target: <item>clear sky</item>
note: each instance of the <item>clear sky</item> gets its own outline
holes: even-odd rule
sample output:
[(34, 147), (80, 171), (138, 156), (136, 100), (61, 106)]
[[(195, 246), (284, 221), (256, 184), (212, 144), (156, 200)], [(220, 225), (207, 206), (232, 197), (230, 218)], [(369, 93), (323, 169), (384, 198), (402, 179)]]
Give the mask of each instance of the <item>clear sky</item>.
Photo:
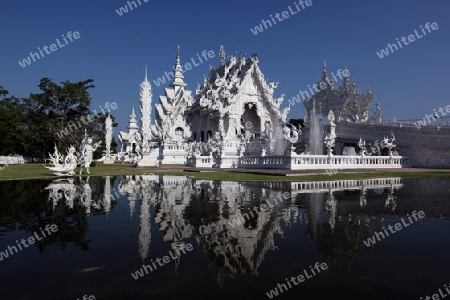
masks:
[[(107, 102), (116, 102), (119, 108), (113, 112), (119, 123), (119, 129), (124, 130), (127, 125), (132, 106), (139, 107), (139, 86), (144, 76), (144, 66), (148, 65), (148, 76), (153, 88), (153, 106), (163, 94), (163, 86), (155, 86), (154, 80), (173, 70), (178, 45), (180, 45), (182, 65), (193, 59), (198, 63), (197, 53), (201, 54), (203, 50), (214, 51), (215, 57), (185, 73), (186, 88), (195, 91), (197, 85), (209, 71), (209, 66), (218, 64), (219, 45), (224, 45), (227, 56), (233, 53), (250, 55), (257, 50), (262, 71), (267, 79), (280, 83), (275, 93), (276, 97), (285, 94), (284, 108), (289, 100), (321, 77), (322, 62), (326, 59), (329, 73), (348, 67), (351, 75), (363, 92), (370, 83), (376, 101), (380, 101), (384, 119), (397, 118), (401, 120), (418, 119), (450, 103), (448, 95), (450, 55), (450, 20), (449, 16), (450, 4), (449, 0), (383, 0), (373, 1), (351, 0), (311, 0), (312, 5), (303, 7), (293, 0), (240, 0), (216, 1), (196, 0), (192, 1), (158, 0), (135, 0), (138, 7), (120, 15), (115, 11), (128, 4), (126, 0), (91, 1), (85, 0), (16, 0), (0, 2), (0, 31), (2, 44), (0, 52), (0, 84), (16, 97), (27, 97), (31, 93), (39, 92), (38, 85), (41, 78), (48, 77), (59, 83), (66, 80), (79, 81), (92, 78), (96, 87), (90, 91), (93, 99), (91, 108), (95, 109)], [(413, 33), (415, 29), (421, 37), (380, 59), (376, 52)], [(55, 46), (55, 50), (23, 68), (18, 62), (28, 57), (30, 53), (56, 42), (58, 37), (63, 47)], [(250, 29), (260, 25), (263, 19), (270, 20), (271, 14), (277, 23), (255, 35)], [(292, 107), (288, 118), (301, 118), (305, 112), (301, 103)], [(67, 44), (61, 38), (70, 31), (78, 31), (80, 36)], [(438, 24), (438, 29), (424, 35), (421, 29), (428, 22)], [(282, 22), (274, 16), (279, 12)]]

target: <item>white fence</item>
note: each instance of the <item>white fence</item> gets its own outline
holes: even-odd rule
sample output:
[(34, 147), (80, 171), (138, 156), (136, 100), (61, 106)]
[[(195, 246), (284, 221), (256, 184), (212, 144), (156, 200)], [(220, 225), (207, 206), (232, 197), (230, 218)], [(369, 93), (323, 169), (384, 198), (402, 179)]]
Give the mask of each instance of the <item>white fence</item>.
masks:
[(25, 162), (24, 157), (20, 155), (21, 156), (0, 156), (0, 165), (7, 165), (20, 164), (24, 164)]
[(296, 170), (307, 169), (358, 169), (395, 168), (410, 167), (410, 160), (408, 157), (396, 156), (335, 156), (328, 157), (327, 155), (299, 155), (297, 156), (291, 156), (291, 162), (290, 169)]
[(298, 155), (294, 154), (291, 156), (246, 156), (241, 157), (235, 156), (225, 156), (221, 158), (214, 158), (206, 156), (197, 156), (190, 159), (188, 165), (197, 167), (236, 168), (249, 168), (272, 169), (307, 170), (329, 170), (358, 169), (381, 169), (411, 167), (410, 161), (409, 157), (395, 156), (340, 156), (314, 155)]

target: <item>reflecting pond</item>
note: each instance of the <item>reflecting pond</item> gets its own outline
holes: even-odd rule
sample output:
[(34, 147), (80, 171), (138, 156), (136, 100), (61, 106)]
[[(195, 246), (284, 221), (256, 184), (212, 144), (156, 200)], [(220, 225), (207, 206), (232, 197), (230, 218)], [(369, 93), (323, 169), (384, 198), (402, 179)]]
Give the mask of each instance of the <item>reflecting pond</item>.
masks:
[(387, 178), (314, 182), (228, 182), (197, 180), (181, 176), (140, 175), (136, 176), (78, 177), (72, 179), (8, 181), (0, 183), (0, 267), (1, 299), (80, 299), (84, 296), (99, 299), (313, 299), (418, 299), (438, 293), (445, 293), (444, 285), (450, 282), (449, 242), (450, 190), (448, 179), (428, 178)]

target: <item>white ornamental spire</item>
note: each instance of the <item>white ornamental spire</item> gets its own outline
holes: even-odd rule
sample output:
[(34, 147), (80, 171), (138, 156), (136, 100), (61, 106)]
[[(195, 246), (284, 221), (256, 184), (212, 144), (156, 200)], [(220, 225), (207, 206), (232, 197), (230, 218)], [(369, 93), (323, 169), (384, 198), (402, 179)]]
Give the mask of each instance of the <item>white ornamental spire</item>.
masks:
[(150, 83), (147, 78), (147, 67), (145, 67), (145, 74), (144, 81), (140, 85), (140, 106), (141, 126), (141, 130), (143, 138), (150, 139), (151, 137), (151, 122), (152, 100), (152, 88)]
[(225, 63), (225, 56), (226, 58), (224, 47), (225, 46), (221, 45), (220, 48), (219, 56), (221, 65), (224, 65)]
[(112, 126), (113, 124), (110, 114), (109, 113), (105, 121), (105, 131), (106, 131), (105, 135), (106, 151), (106, 158), (109, 159), (110, 159), (111, 155), (111, 147), (113, 132)]
[(187, 85), (183, 80), (184, 78), (183, 71), (180, 62), (180, 46), (178, 46), (178, 50), (174, 72), (174, 80), (171, 84), (171, 86), (176, 87), (183, 87)]
[(132, 113), (130, 116), (129, 126), (127, 128), (130, 130), (137, 130), (139, 128), (137, 124), (136, 116), (134, 106), (133, 104)]

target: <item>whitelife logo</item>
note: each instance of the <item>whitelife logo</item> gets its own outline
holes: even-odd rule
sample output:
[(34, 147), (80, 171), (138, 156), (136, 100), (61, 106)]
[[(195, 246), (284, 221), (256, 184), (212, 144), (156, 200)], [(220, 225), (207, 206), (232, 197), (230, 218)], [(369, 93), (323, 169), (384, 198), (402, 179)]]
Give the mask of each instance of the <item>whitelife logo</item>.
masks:
[[(402, 48), (401, 40), (405, 46), (408, 45), (416, 40), (416, 38), (419, 39), (427, 35), (427, 34), (424, 28), (420, 25), (423, 35), (421, 35), (416, 31), (418, 30), (414, 30), (414, 34), (410, 34), (406, 39), (406, 37), (402, 36), (400, 40), (396, 38), (397, 43), (400, 48)], [(376, 53), (380, 58), (381, 59), (390, 54), (389, 49), (392, 53), (399, 50), (396, 44), (392, 44), (388, 43), (386, 48), (385, 49), (381, 49), (380, 52), (376, 52)], [(427, 28), (428, 33), (431, 33), (430, 27), (432, 30), (436, 30), (439, 28), (437, 23), (435, 22), (432, 23), (428, 22), (425, 25), (426, 30)], [(409, 43), (405, 40), (408, 39)]]
[[(387, 230), (388, 229), (392, 234), (403, 229), (402, 224), (397, 222), (394, 226), (390, 225), (384, 231), (376, 232), (372, 237), (367, 239), (368, 240), (363, 241), (366, 247), (369, 247), (376, 244), (376, 242), (381, 240), (380, 237), (383, 239), (390, 235), (389, 234)], [(425, 215), (424, 211), (420, 211), (418, 212), (414, 211), (410, 214), (412, 215), (407, 214), (408, 219), (411, 223), (405, 223), (405, 221), (402, 217), (401, 220), (402, 222), (404, 227), (406, 227), (410, 226), (413, 222), (411, 215), (415, 220), (416, 221), (418, 221), (418, 217), (421, 219), (425, 217)]]
[[(142, 268), (138, 270), (133, 273), (131, 273), (132, 278), (136, 280), (140, 278), (145, 276), (145, 274), (149, 274), (148, 269), (151, 273), (152, 272), (157, 269), (157, 266), (153, 260), (152, 258), (151, 261), (151, 265), (142, 265)], [(159, 257), (155, 259), (159, 266), (161, 267), (165, 264), (166, 264), (170, 263), (171, 259), (170, 258), (175, 261), (178, 257), (179, 256), (173, 254), (170, 250), (169, 253), (170, 257), (167, 255), (162, 258), (163, 259), (159, 258)], [(187, 254), (186, 253), (185, 249), (189, 251), (193, 250), (193, 245), (190, 243), (186, 243), (186, 247), (181, 249), (179, 255), (183, 254)]]
[[(278, 21), (281, 22), (286, 19), (298, 13), (302, 10), (305, 10), (307, 6), (308, 7), (312, 5), (312, 0), (308, 0), (304, 1), (303, 0), (299, 0), (298, 2), (299, 3), (295, 2), (294, 3), (296, 10), (297, 11), (293, 10), (291, 6), (288, 6), (289, 11), (284, 11), (280, 14), (281, 13), (276, 13), (275, 16)], [(255, 35), (264, 31), (264, 28), (267, 29), (277, 24), (275, 18), (274, 18), (271, 13), (270, 18), (272, 20), (266, 20), (262, 19), (260, 24), (249, 30)], [(301, 8), (299, 6), (300, 4)]]
[[(21, 250), (23, 250), (21, 245), (22, 245), (26, 248), (30, 245), (35, 243), (37, 239), (37, 241), (39, 241), (43, 239), (48, 235), (54, 233), (59, 230), (58, 229), (57, 225), (53, 224), (54, 225), (48, 225), (48, 223), (45, 227), (45, 231), (47, 232), (47, 235), (46, 235), (42, 228), (40, 228), (41, 236), (36, 232), (34, 233), (34, 237), (32, 236), (27, 239), (28, 240), (23, 239), (22, 238), (20, 242), (16, 239), (17, 246), (19, 250), (15, 246), (8, 246), (6, 250), (4, 252), (0, 252), (0, 261), (3, 261), (4, 258), (8, 258), (10, 254), (11, 256), (17, 253)], [(12, 253), (14, 249), (15, 253)]]
[[(95, 296), (91, 295), (90, 296), (84, 295), (82, 299), (80, 300), (95, 300), (96, 299)], [(77, 298), (77, 300), (79, 300), (81, 299)]]
[(424, 119), (423, 117), (423, 119), (416, 122), (415, 123), (414, 125), (419, 129), (423, 126), (425, 126), (428, 124), (430, 124), (436, 120), (447, 115), (447, 113), (450, 113), (450, 105), (447, 105), (445, 108), (446, 112), (444, 112), (444, 108), (440, 107), (438, 111), (441, 113), (441, 116), (439, 114), (434, 108), (434, 113), (433, 113), (430, 115), (426, 114)]
[[(271, 292), (266, 292), (266, 295), (271, 299), (279, 295), (279, 290), (281, 294), (282, 293), (284, 292), (283, 287), (287, 292), (291, 287), (292, 289), (291, 282), (295, 285), (297, 285), (303, 282), (307, 279), (309, 279), (319, 274), (320, 272), (328, 269), (328, 265), (324, 262), (320, 263), (320, 265), (317, 261), (314, 266), (315, 267), (309, 266), (311, 275), (310, 273), (309, 275), (307, 269), (303, 270), (304, 275), (301, 274), (296, 277), (292, 276), (290, 280), (287, 278), (285, 278), (286, 282), (286, 284), (282, 284), (278, 283), (276, 288), (269, 291)], [(289, 288), (285, 285), (288, 284)], [(296, 280), (297, 278), (298, 282)], [(315, 269), (316, 271), (313, 270)]]
[[(116, 10), (117, 14), (120, 16), (124, 15), (124, 14), (128, 13), (128, 8), (129, 6), (130, 10), (131, 12), (133, 10), (132, 3), (134, 6), (134, 8), (136, 8), (138, 7), (135, 1), (127, 1), (127, 5), (125, 5)], [(140, 4), (138, 5), (141, 6), (143, 4), (138, 0), (136, 1)], [(141, 0), (145, 3), (146, 3), (150, 0)], [(128, 4), (128, 7), (127, 6)]]
[[(44, 55), (43, 50), (44, 50), (46, 54), (50, 54), (53, 52), (57, 51), (59, 49), (64, 47), (70, 43), (66, 40), (69, 39), (71, 43), (72, 42), (77, 39), (81, 38), (80, 32), (76, 31), (72, 33), (72, 31), (68, 31), (67, 36), (62, 35), (65, 44), (62, 44), (59, 39), (58, 37), (56, 40), (57, 44), (53, 43), (49, 47), (45, 45), (44, 46), (42, 50), (39, 46), (38, 48), (38, 52), (40, 53), (36, 53), (30, 52), (29, 56), (21, 61), (18, 62), (21, 67), (24, 68), (29, 65), (31, 64), (31, 59), (34, 62), (44, 57)], [(57, 46), (58, 44), (59, 48)]]
[(431, 297), (428, 295), (424, 297), (426, 298), (420, 297), (421, 300), (439, 300), (446, 297), (450, 294), (449, 286), (446, 285), (448, 284), (444, 284), (445, 290), (446, 290), (448, 294), (443, 293), (440, 287), (439, 290), (438, 288), (439, 294), (435, 293)]

